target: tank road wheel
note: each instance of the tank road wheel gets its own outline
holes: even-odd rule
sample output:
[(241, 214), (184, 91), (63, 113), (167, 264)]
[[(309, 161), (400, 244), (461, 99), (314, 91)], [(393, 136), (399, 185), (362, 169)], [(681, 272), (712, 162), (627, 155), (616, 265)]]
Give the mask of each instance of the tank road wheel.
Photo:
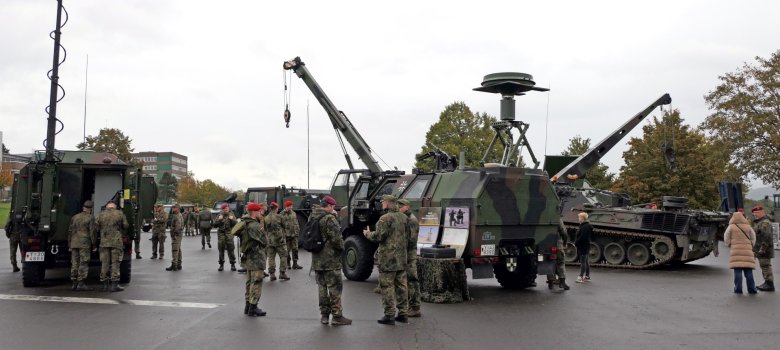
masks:
[(664, 261), (671, 259), (673, 256), (675, 251), (675, 247), (671, 244), (673, 244), (669, 238), (659, 238), (654, 240), (651, 246), (651, 250), (653, 255), (659, 260)]
[(39, 286), (41, 282), (45, 276), (45, 267), (43, 263), (37, 263), (25, 262), (22, 267), (22, 271), (23, 287), (34, 287)]
[(625, 246), (621, 243), (616, 242), (612, 242), (607, 244), (604, 248), (604, 257), (607, 262), (611, 265), (621, 265), (625, 261), (626, 255), (626, 250)]
[(650, 252), (646, 245), (639, 243), (633, 243), (628, 247), (627, 252), (627, 258), (630, 263), (635, 266), (642, 266), (648, 264), (650, 260)]
[(342, 255), (343, 272), (347, 279), (355, 281), (364, 281), (370, 276), (373, 270), (374, 262), (373, 254), (374, 249), (370, 242), (362, 235), (351, 235), (344, 241), (344, 251)]
[(120, 262), (120, 275), (119, 282), (123, 284), (126, 284), (130, 282), (131, 278), (131, 261), (133, 260), (125, 260)]
[(572, 243), (570, 242), (566, 244), (564, 248), (565, 260), (566, 263), (574, 263), (578, 261), (577, 249), (576, 246)]
[(537, 270), (536, 263), (534, 260), (534, 255), (523, 256), (517, 257), (515, 270), (510, 272), (507, 267), (507, 257), (501, 257), (498, 263), (493, 265), (496, 278), (501, 286), (508, 289), (524, 289), (533, 285), (537, 276)]
[(595, 242), (591, 242), (590, 245), (589, 254), (588, 259), (589, 263), (593, 264), (597, 263), (601, 260), (602, 256), (602, 248), (599, 244)]

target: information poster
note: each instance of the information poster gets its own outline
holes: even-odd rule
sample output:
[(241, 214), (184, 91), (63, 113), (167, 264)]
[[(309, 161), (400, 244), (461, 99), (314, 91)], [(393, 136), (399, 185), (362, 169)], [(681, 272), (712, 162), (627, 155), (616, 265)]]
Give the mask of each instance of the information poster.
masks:
[(456, 257), (460, 258), (464, 252), (468, 236), (469, 220), (470, 216), (468, 207), (449, 207), (444, 210), (443, 227), (444, 227), (441, 242), (442, 245), (447, 245), (456, 249)]
[(418, 212), (418, 219), (419, 227), (417, 245), (418, 255), (421, 248), (429, 247), (437, 243), (440, 234), (441, 212), (441, 207), (421, 207)]
[(469, 207), (450, 207), (445, 210), (444, 221), (443, 226), (448, 227), (464, 229), (468, 229), (469, 225)]

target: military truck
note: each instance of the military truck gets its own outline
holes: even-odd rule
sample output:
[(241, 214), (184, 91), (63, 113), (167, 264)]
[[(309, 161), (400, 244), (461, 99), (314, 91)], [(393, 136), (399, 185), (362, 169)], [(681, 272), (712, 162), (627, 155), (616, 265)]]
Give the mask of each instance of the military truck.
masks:
[[(591, 266), (638, 269), (645, 269), (671, 263), (684, 263), (705, 257), (712, 251), (717, 243), (717, 238), (725, 229), (729, 217), (727, 213), (703, 210), (692, 210), (687, 207), (687, 199), (682, 197), (663, 196), (660, 209), (655, 203), (633, 204), (626, 194), (591, 187), (583, 175), (593, 166), (615, 145), (657, 107), (671, 103), (671, 97), (666, 93), (649, 106), (632, 117), (603, 140), (579, 157), (548, 157), (545, 166), (549, 174), (555, 174), (552, 178), (558, 195), (562, 202), (561, 216), (567, 228), (570, 242), (574, 240), (579, 223), (577, 217), (580, 212), (587, 212), (594, 229), (588, 254)], [(567, 263), (577, 264), (578, 253), (573, 243), (569, 243), (565, 252)], [(669, 157), (674, 158), (673, 150), (664, 154), (669, 164)], [(561, 168), (555, 165), (569, 162)]]
[[(301, 78), (323, 107), (337, 132), (340, 142), (343, 135), (365, 165), (366, 169), (355, 169), (345, 148), (344, 154), (350, 169), (339, 171), (333, 181), (330, 192), (337, 201), (342, 232), (345, 242), (345, 251), (342, 257), (344, 275), (351, 280), (362, 281), (369, 277), (373, 269), (373, 256), (376, 246), (364, 237), (362, 231), (366, 227), (373, 227), (381, 215), (381, 197), (385, 194), (393, 194), (411, 201), (413, 210), (424, 208), (438, 208), (440, 213), (455, 208), (464, 212), (463, 228), (456, 229), (435, 227), (439, 244), (446, 235), (464, 243), (458, 248), (467, 267), (472, 269), (474, 278), (491, 278), (495, 275), (501, 285), (507, 288), (523, 288), (532, 286), (537, 275), (551, 273), (554, 268), (556, 253), (557, 229), (559, 221), (558, 198), (548, 176), (541, 169), (516, 168), (523, 146), (528, 144), (524, 134), (529, 125), (515, 120), (515, 96), (531, 91), (548, 91), (535, 85), (531, 75), (519, 73), (499, 73), (486, 76), (481, 86), (474, 90), (502, 94), (501, 120), (493, 125), (496, 135), (485, 154), (482, 166), (475, 168), (453, 167), (455, 162), (442, 162), (448, 165), (429, 173), (415, 171), (408, 175), (403, 171), (381, 169), (370, 148), (346, 115), (335, 106), (316, 82), (300, 58), (296, 58), (283, 64), (284, 70), (291, 70)], [(499, 139), (504, 145), (503, 159), (497, 163), (486, 163), (486, 156)], [(511, 131), (516, 128), (521, 132), (516, 142)]]
[[(32, 160), (15, 175), (12, 190), (12, 203), (9, 214), (10, 228), (21, 234), (21, 249), (25, 257), (22, 269), (22, 280), (25, 287), (38, 286), (43, 280), (47, 269), (70, 266), (71, 258), (68, 249), (68, 232), (70, 217), (82, 211), (82, 204), (88, 199), (94, 202), (93, 214), (98, 215), (109, 200), (115, 201), (127, 217), (129, 224), (127, 235), (123, 237), (124, 253), (120, 267), (120, 282), (127, 283), (131, 280), (131, 244), (145, 220), (150, 222), (153, 216), (152, 209), (156, 199), (157, 191), (153, 177), (143, 175), (141, 171), (125, 163), (112, 154), (88, 151), (61, 151), (55, 149), (55, 127), (59, 121), (56, 116), (58, 81), (61, 18), (62, 6), (60, 1), (58, 5), (56, 28), (53, 37), (55, 44), (53, 67), (50, 75), (51, 85), (45, 151), (36, 151)], [(91, 257), (90, 266), (99, 266), (99, 255), (95, 251)]]
[(320, 205), (321, 198), (331, 193), (327, 190), (311, 189), (304, 189), (282, 185), (273, 187), (251, 187), (246, 190), (244, 203), (254, 202), (257, 203), (265, 203), (269, 205), (273, 202), (279, 204), (280, 209), (283, 209), (284, 202), (289, 201), (293, 202), (293, 210), (296, 214), (299, 225), (302, 228), (308, 220), (310, 214), (315, 205)]

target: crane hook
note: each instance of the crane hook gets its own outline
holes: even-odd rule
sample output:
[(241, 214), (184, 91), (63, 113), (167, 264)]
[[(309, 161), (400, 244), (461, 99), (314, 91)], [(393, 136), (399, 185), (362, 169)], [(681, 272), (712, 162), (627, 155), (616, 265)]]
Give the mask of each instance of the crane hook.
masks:
[(284, 112), (284, 118), (286, 125), (287, 128), (289, 128), (289, 125), (291, 117), (291, 113), (288, 107), (287, 107)]

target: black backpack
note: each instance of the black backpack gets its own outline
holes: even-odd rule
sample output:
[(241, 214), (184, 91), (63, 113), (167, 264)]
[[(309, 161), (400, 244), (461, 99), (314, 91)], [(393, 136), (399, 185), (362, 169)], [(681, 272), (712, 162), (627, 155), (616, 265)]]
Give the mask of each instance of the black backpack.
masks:
[(320, 230), (320, 221), (326, 214), (317, 217), (313, 217), (306, 223), (301, 232), (299, 239), (302, 248), (308, 252), (317, 253), (323, 249), (324, 245), (324, 240)]

